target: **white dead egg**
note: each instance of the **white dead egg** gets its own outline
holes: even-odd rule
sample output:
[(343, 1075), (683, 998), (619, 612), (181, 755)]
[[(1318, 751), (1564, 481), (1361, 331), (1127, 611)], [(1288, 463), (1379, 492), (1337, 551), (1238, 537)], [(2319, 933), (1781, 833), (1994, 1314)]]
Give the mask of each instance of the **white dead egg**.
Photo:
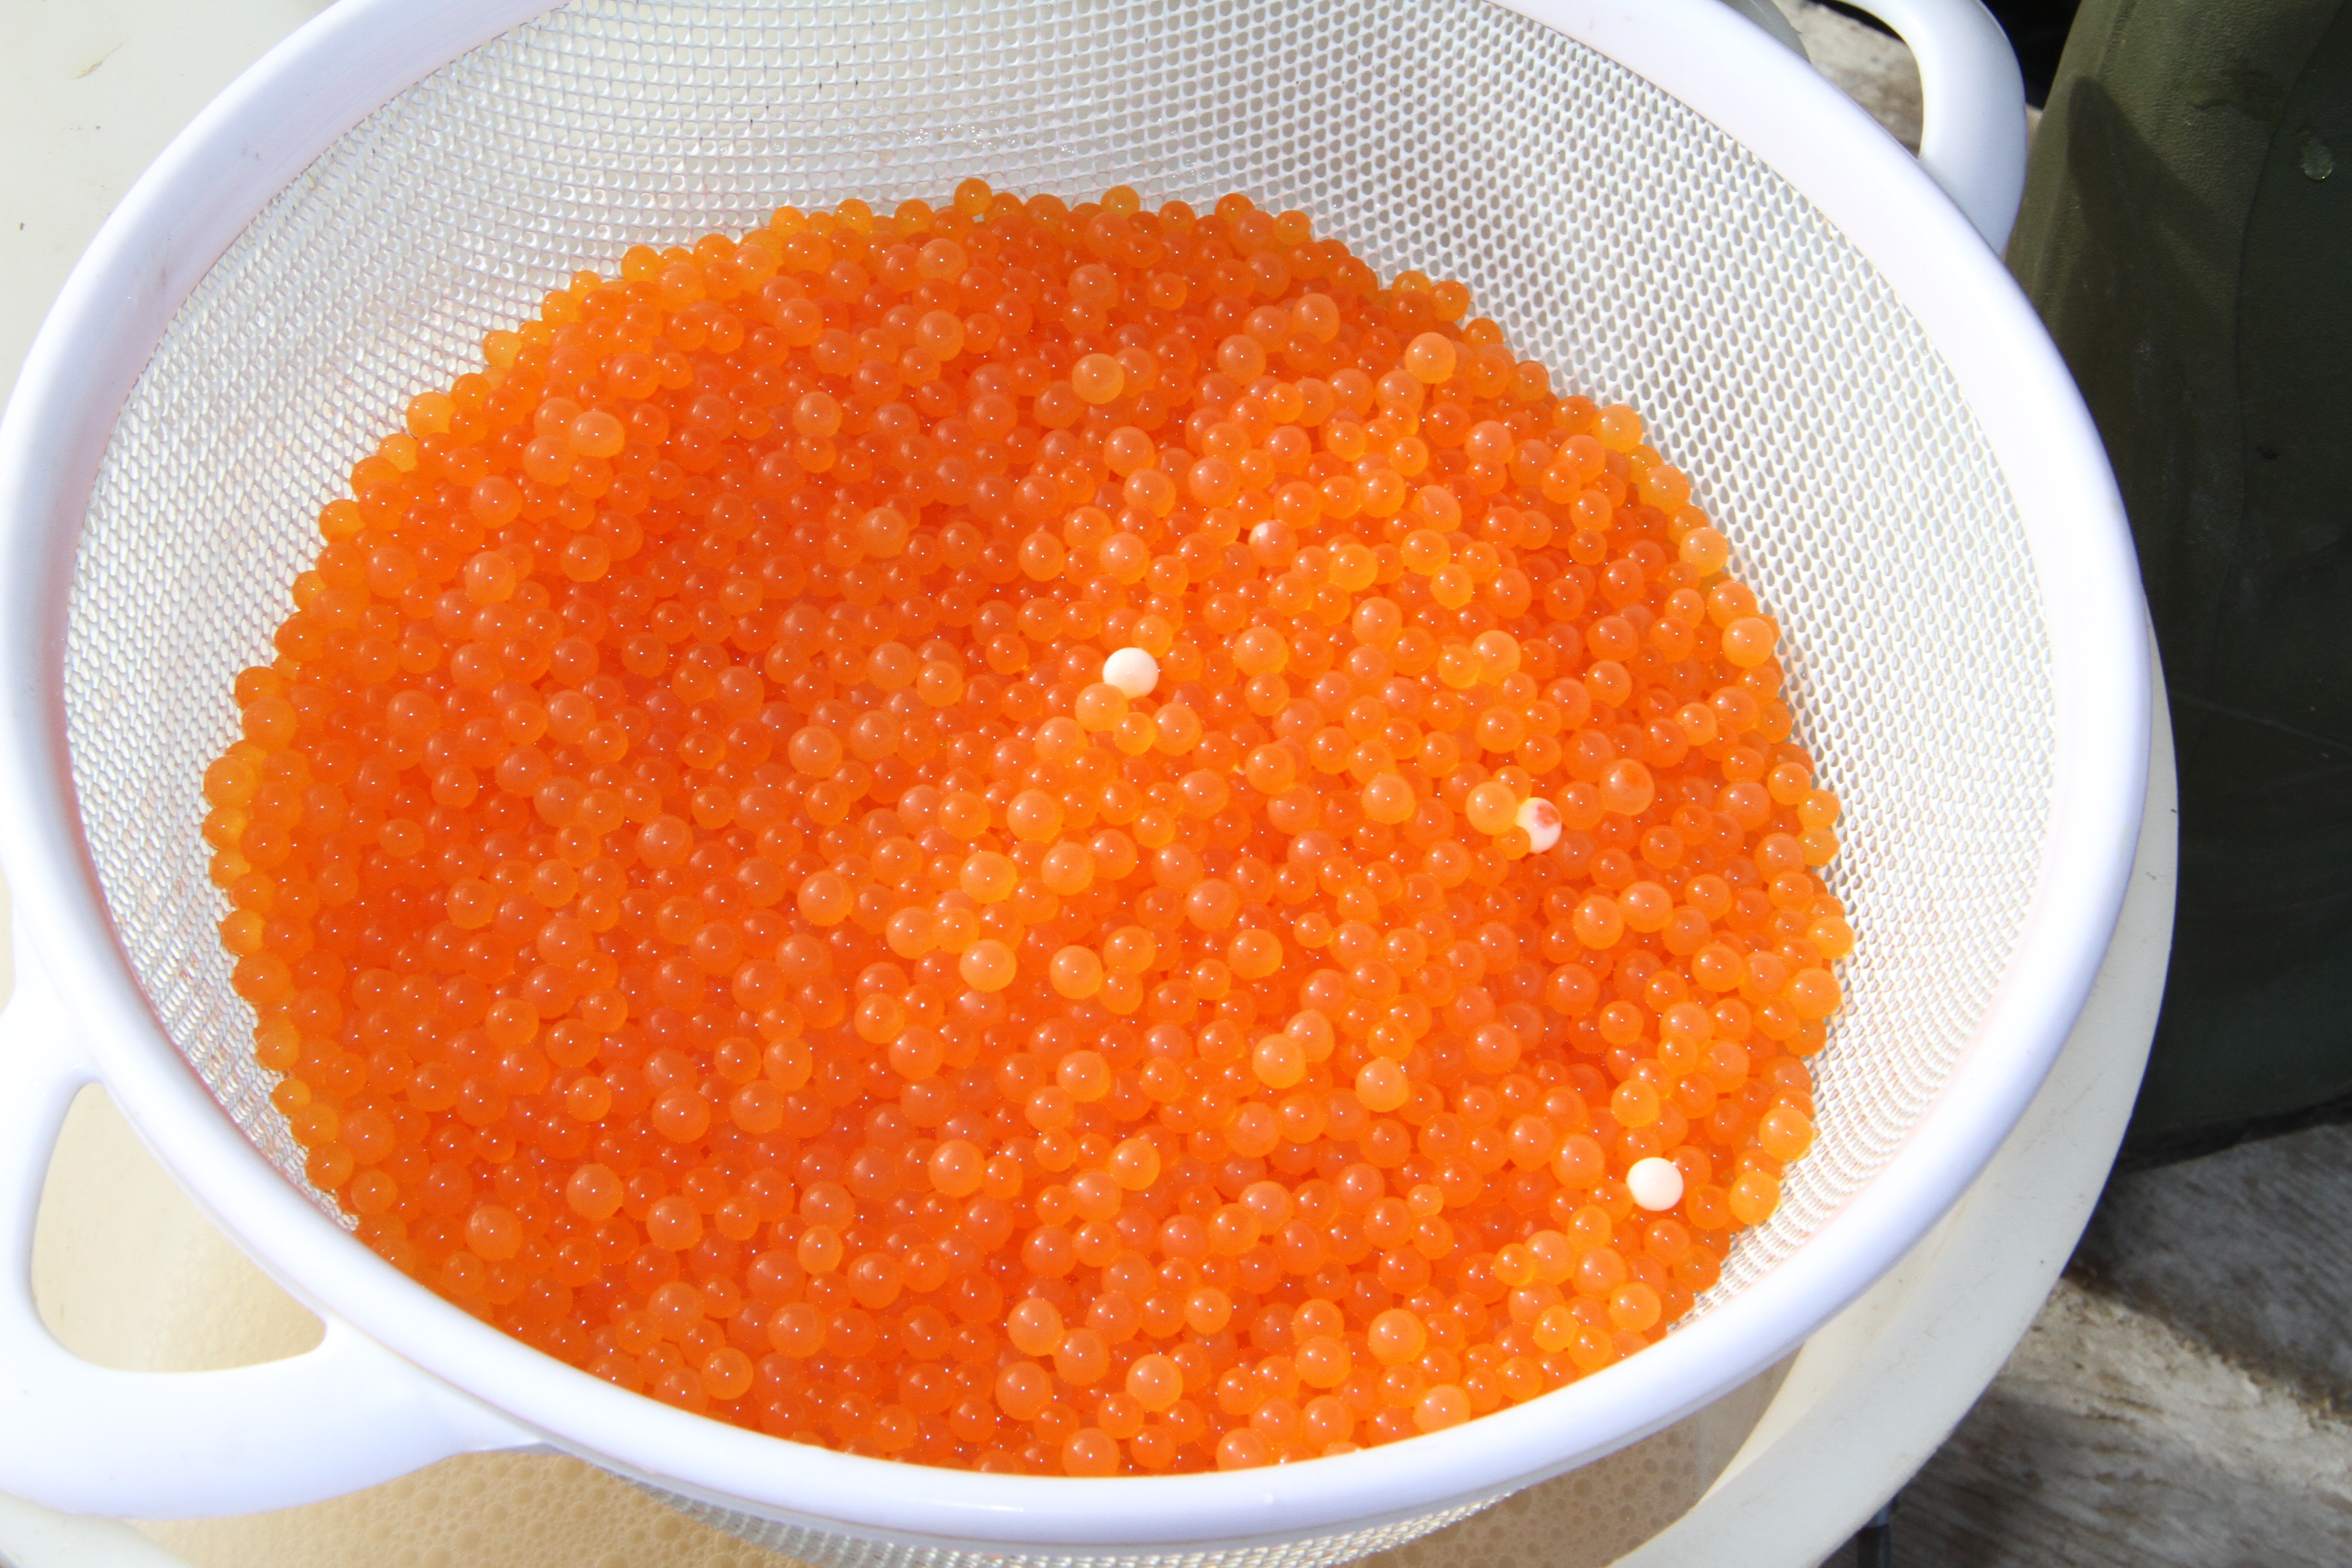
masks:
[(1679, 1167), (1670, 1160), (1654, 1156), (1636, 1161), (1629, 1170), (1625, 1178), (1628, 1190), (1638, 1206), (1654, 1212), (1671, 1209), (1684, 1195), (1685, 1179)]
[(1131, 700), (1148, 695), (1156, 688), (1160, 674), (1158, 663), (1149, 652), (1139, 647), (1128, 647), (1112, 653), (1105, 661), (1102, 671), (1102, 681), (1118, 689)]
[(1528, 834), (1533, 852), (1539, 853), (1549, 850), (1558, 843), (1562, 832), (1562, 818), (1557, 806), (1547, 799), (1533, 797), (1521, 803), (1516, 815), (1516, 824)]

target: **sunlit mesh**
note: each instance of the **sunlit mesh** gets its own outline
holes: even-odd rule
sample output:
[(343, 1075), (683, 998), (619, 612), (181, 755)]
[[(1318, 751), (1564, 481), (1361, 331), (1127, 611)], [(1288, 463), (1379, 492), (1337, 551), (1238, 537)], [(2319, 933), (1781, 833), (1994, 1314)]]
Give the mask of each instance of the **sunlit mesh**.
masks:
[[(182, 309), (125, 405), (90, 503), (73, 587), (64, 700), (83, 823), (124, 946), (170, 1036), (265, 1152), (299, 1184), (301, 1157), (273, 1113), (218, 944), (195, 781), (234, 733), (233, 672), (267, 657), (290, 581), (316, 546), (312, 520), (412, 395), (478, 365), (481, 334), (524, 315), (580, 265), (612, 271), (629, 243), (671, 244), (761, 221), (779, 204), (934, 199), (975, 172), (1002, 188), (1089, 196), (1113, 182), (1201, 205), (1238, 188), (1271, 208), (1300, 207), (1379, 267), (1462, 278), (1511, 338), (1578, 391), (1633, 404), (1736, 543), (1735, 567), (1782, 620), (1801, 734), (1848, 808), (1832, 886), (1853, 907), (1862, 947), (1843, 971), (1850, 1002), (1818, 1064), (1822, 1142), (1790, 1175), (1780, 1214), (1738, 1245), (1706, 1311), (1792, 1251), (1885, 1163), (1943, 1085), (1996, 990), (2034, 887), (2050, 781), (2053, 723), (2043, 616), (2011, 496), (1944, 362), (1863, 256), (1761, 163), (1690, 110), (1589, 49), (1481, 0), (1408, 5), (1267, 0), (773, 5), (587, 0), (481, 47), (393, 100), (333, 145), (252, 224)], [(1453, 1517), (1435, 1513), (1356, 1537), (1221, 1560), (1307, 1564), (1375, 1551)], [(902, 1554), (772, 1525), (774, 1544), (825, 1563), (959, 1562), (929, 1547)]]

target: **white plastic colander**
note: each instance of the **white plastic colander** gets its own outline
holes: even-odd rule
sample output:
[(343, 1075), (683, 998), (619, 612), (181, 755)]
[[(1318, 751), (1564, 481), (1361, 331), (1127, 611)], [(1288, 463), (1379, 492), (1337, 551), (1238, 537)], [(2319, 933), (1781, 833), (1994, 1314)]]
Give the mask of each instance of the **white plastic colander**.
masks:
[[(1329, 1563), (1395, 1544), (1672, 1423), (1778, 1360), (1908, 1248), (1964, 1189), (2030, 1099), (2078, 1011), (2116, 918), (2140, 817), (2149, 698), (2137, 576), (2099, 444), (2053, 348), (1969, 218), (1999, 242), (2015, 203), (2020, 125), (1973, 158), (1955, 129), (2016, 79), (1975, 0), (1890, 4), (1927, 66), (1927, 175), (1805, 65), (1715, 1), (887, 0), (831, 5), (582, 0), (541, 16), (529, 0), (346, 0), (265, 59), (178, 140), (109, 222), (36, 342), (1, 428), (0, 836), (26, 962), (0, 1034), (0, 1488), (69, 1510), (160, 1517), (254, 1511), (336, 1495), (457, 1452), (545, 1444), (605, 1465), (739, 1534), (821, 1563)], [(1633, 403), (1735, 542), (1737, 568), (1781, 619), (1801, 733), (1848, 808), (1832, 881), (1863, 933), (1830, 1047), (1815, 1060), (1822, 1138), (1691, 1319), (1659, 1346), (1568, 1389), (1445, 1432), (1340, 1458), (1227, 1475), (1075, 1481), (920, 1469), (783, 1443), (632, 1396), (509, 1340), (383, 1264), (303, 1183), (218, 949), (196, 780), (236, 731), (229, 679), (265, 652), (320, 506), (415, 393), (448, 381), (575, 267), (761, 221), (777, 205), (940, 196), (973, 172), (1004, 189), (1211, 201), (1229, 189), (1307, 212), (1378, 266), (1461, 277), (1516, 343), (1584, 393)], [(316, 1352), (235, 1372), (143, 1376), (88, 1366), (47, 1338), (25, 1282), (39, 1178), (68, 1100), (96, 1079), (211, 1215), (329, 1324)]]

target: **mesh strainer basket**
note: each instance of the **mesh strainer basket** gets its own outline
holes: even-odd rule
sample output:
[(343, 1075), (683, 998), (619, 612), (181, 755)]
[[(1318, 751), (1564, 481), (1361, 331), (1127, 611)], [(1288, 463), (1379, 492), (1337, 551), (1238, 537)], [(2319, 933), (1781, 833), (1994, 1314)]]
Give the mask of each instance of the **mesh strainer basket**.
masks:
[[(2070, 1026), (2112, 929), (2139, 816), (2147, 699), (2137, 576), (2095, 435), (2041, 330), (1965, 218), (1901, 152), (1799, 61), (1713, 0), (1594, 7), (1462, 0), (580, 0), (565, 7), (347, 0), (262, 64), (183, 137), (113, 218), (37, 343), (0, 436), (5, 563), (5, 853), (26, 959), (0, 1055), (0, 1486), (72, 1510), (157, 1516), (244, 1511), (329, 1496), (463, 1450), (549, 1444), (629, 1476), (737, 1532), (820, 1563), (1328, 1563), (1403, 1541), (1680, 1418), (1782, 1355), (1917, 1240), (2006, 1134)], [(484, 331), (524, 315), (577, 265), (760, 222), (778, 204), (937, 196), (972, 172), (1004, 188), (1209, 201), (1233, 188), (1306, 211), (1378, 265), (1461, 277), (1512, 338), (1580, 392), (1634, 404), (1736, 542), (1738, 568), (1782, 619), (1801, 732), (1849, 811), (1833, 880), (1863, 934), (1818, 1082), (1822, 1139), (1691, 1319), (1660, 1346), (1563, 1391), (1441, 1434), (1339, 1458), (1233, 1475), (1073, 1481), (924, 1470), (792, 1445), (665, 1408), (562, 1366), (460, 1312), (378, 1260), (303, 1184), (218, 951), (195, 780), (233, 733), (230, 676), (264, 653), (319, 508), (412, 395), (467, 369)], [(65, 1100), (95, 1078), (211, 1215), (330, 1325), (318, 1351), (272, 1366), (165, 1378), (110, 1373), (73, 1361), (43, 1334), (23, 1283), (34, 1195)]]

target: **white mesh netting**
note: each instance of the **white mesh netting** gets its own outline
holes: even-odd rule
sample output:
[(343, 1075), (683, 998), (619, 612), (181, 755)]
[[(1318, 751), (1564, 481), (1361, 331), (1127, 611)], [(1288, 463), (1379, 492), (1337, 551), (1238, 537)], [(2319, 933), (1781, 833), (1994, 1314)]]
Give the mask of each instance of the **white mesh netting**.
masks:
[[(2033, 891), (2047, 807), (2053, 723), (2043, 616), (2020, 523), (1997, 463), (1937, 351), (1864, 257), (1775, 174), (1691, 110), (1590, 49), (1481, 0), (1418, 5), (1265, 0), (958, 0), (809, 6), (583, 0), (484, 46), (398, 95), (335, 143), (257, 217), (182, 308), (123, 409), (89, 506), (73, 586), (64, 697), (88, 841), (125, 948), (171, 1037), (288, 1178), (302, 1180), (219, 950), (196, 781), (235, 731), (232, 675), (259, 658), (316, 542), (311, 521), (413, 395), (478, 366), (481, 334), (523, 316), (580, 265), (614, 269), (621, 249), (758, 224), (779, 204), (940, 199), (966, 174), (1011, 190), (1089, 196), (1114, 182), (1201, 205), (1238, 188), (1271, 208), (1299, 207), (1378, 267), (1461, 278), (1517, 344), (1581, 392), (1634, 405), (1735, 542), (1735, 568), (1781, 619), (1800, 732), (1848, 809), (1832, 884), (1853, 910), (1862, 946), (1843, 970), (1849, 1003), (1818, 1063), (1821, 1143), (1790, 1175), (1780, 1215), (1739, 1244), (1706, 1311), (1790, 1253), (1886, 1162), (1947, 1079), (2001, 978)], [(806, 1557), (846, 1564), (979, 1561), (943, 1547), (881, 1548), (731, 1515), (729, 1527)], [(1270, 1564), (1339, 1562), (1436, 1527), (1457, 1510), (1217, 1561)], [(1069, 1564), (1147, 1561), (1130, 1553), (1052, 1555)]]

